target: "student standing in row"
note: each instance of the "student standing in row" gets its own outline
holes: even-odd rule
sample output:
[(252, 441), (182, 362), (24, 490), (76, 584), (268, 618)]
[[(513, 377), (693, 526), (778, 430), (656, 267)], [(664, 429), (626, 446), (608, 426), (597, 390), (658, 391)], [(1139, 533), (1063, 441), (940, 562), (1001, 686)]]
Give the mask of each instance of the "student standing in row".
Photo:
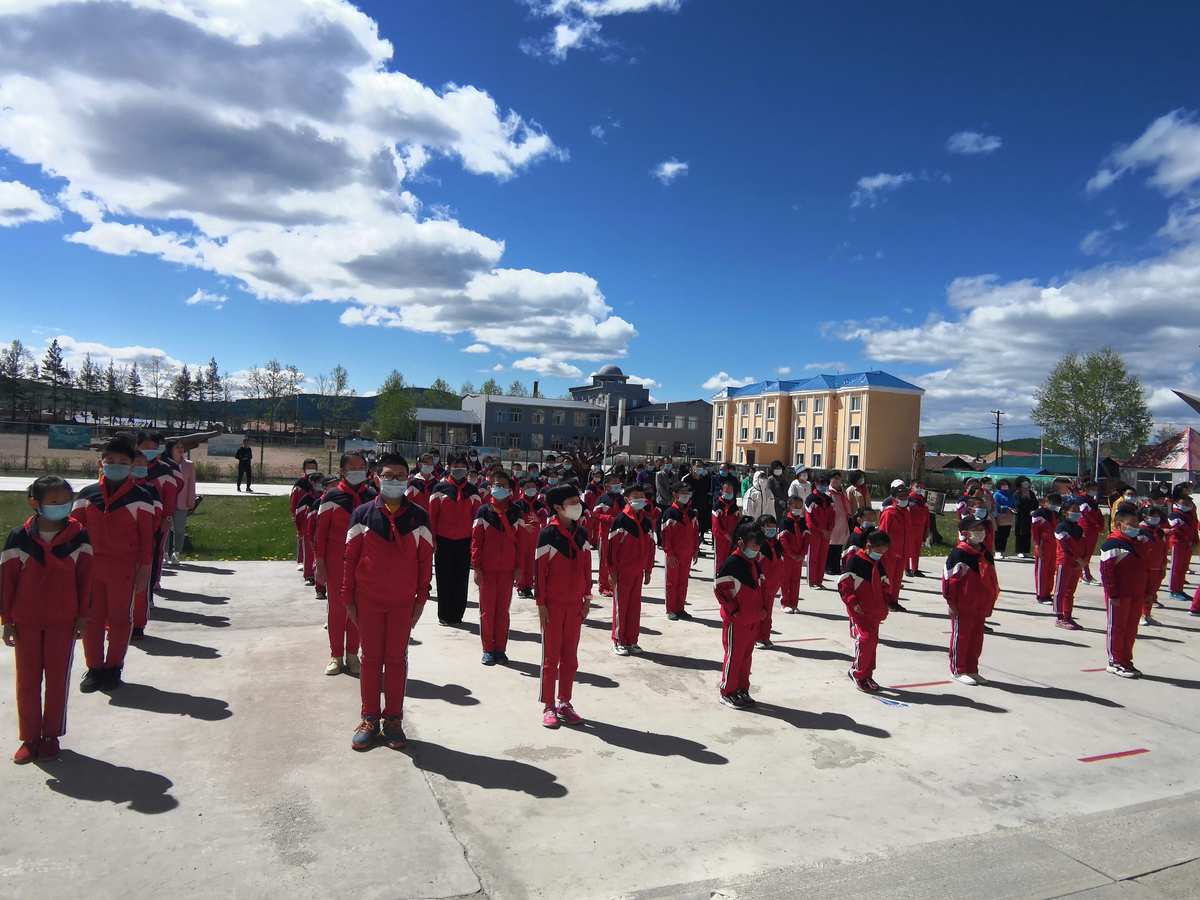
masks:
[(1055, 529), (1057, 570), (1054, 604), (1057, 627), (1069, 630), (1080, 630), (1081, 626), (1073, 618), (1074, 599), (1079, 581), (1085, 570), (1088, 546), (1082, 511), (1079, 502), (1072, 497), (1061, 504), (1062, 517)]
[(864, 547), (854, 549), (848, 556), (844, 572), (839, 578), (837, 584), (839, 593), (847, 609), (850, 625), (850, 634), (855, 643), (855, 654), (848, 676), (860, 691), (875, 693), (881, 689), (873, 678), (876, 662), (880, 626), (888, 614), (888, 591), (889, 573), (883, 561), (892, 542), (888, 533), (873, 529), (866, 537)]
[(480, 502), (480, 496), (476, 487), (468, 482), (467, 459), (461, 454), (453, 454), (450, 458), (449, 477), (438, 483), (431, 492), (429, 514), (436, 545), (435, 558), (439, 623), (446, 625), (461, 624), (466, 608), (468, 580), (470, 575), (470, 536), (475, 514)]
[(711, 518), (714, 554), (714, 577), (731, 551), (733, 543), (733, 535), (741, 520), (741, 513), (737, 501), (737, 479), (730, 475), (723, 478), (720, 485), (720, 492), (712, 507)]
[(1167, 531), (1171, 557), (1169, 581), (1169, 590), (1171, 599), (1187, 602), (1188, 598), (1184, 590), (1187, 573), (1197, 536), (1196, 527), (1196, 511), (1185, 485), (1177, 485), (1172, 493), (1172, 502), (1169, 514)]
[(513, 483), (510, 475), (502, 469), (493, 469), (488, 497), (477, 510), (472, 530), (471, 545), (471, 562), (479, 597), (482, 664), (488, 666), (509, 662), (506, 652), (510, 622), (510, 610), (515, 584), (520, 572), (521, 531), (528, 528), (520, 507), (512, 501)]
[(901, 480), (892, 483), (890, 496), (880, 515), (879, 530), (889, 535), (890, 542), (883, 559), (885, 569), (888, 575), (888, 581), (885, 589), (888, 608), (894, 611), (906, 611), (899, 601), (905, 567), (904, 555), (909, 541), (910, 517), (908, 513), (908, 488)]
[(752, 521), (747, 520), (735, 532), (735, 547), (714, 581), (714, 594), (720, 606), (722, 624), (723, 665), (719, 687), (721, 703), (734, 709), (743, 709), (754, 706), (755, 702), (749, 693), (752, 659), (756, 638), (764, 614), (763, 577), (759, 562), (761, 533)]
[(986, 683), (977, 670), (982, 650), (987, 616), (1000, 592), (991, 554), (984, 548), (985, 532), (982, 521), (973, 517), (962, 519), (959, 524), (959, 541), (947, 557), (942, 583), (942, 591), (950, 612), (952, 628), (950, 642), (950, 670), (956, 681), (968, 685)]
[(1157, 595), (1165, 579), (1167, 566), (1167, 544), (1162, 525), (1162, 512), (1158, 507), (1147, 506), (1140, 509), (1141, 533), (1145, 539), (1142, 546), (1147, 568), (1147, 580), (1142, 622), (1145, 626), (1158, 624), (1153, 617), (1153, 610), (1156, 605), (1162, 606), (1157, 600)]
[(785, 575), (784, 553), (778, 535), (779, 531), (777, 521), (772, 514), (764, 514), (754, 523), (761, 533), (759, 562), (763, 577), (762, 584), (763, 615), (757, 635), (756, 648), (765, 649), (773, 645), (770, 638), (773, 622), (773, 610), (775, 598), (779, 592)]
[(1147, 541), (1140, 531), (1137, 505), (1122, 501), (1116, 511), (1115, 526), (1101, 546), (1100, 571), (1107, 613), (1106, 629), (1107, 635), (1108, 672), (1123, 678), (1138, 678), (1142, 673), (1133, 665), (1133, 649), (1145, 600), (1148, 571), (1146, 556), (1141, 546)]
[(681, 483), (673, 486), (673, 502), (664, 513), (661, 525), (661, 545), (664, 552), (665, 578), (665, 605), (668, 620), (690, 620), (691, 616), (685, 609), (691, 567), (696, 563), (699, 547), (699, 536), (695, 513), (690, 504), (691, 495), (688, 487)]
[(835, 513), (832, 501), (829, 496), (830, 490), (830, 482), (827, 476), (821, 475), (816, 478), (815, 488), (806, 500), (806, 522), (809, 534), (808, 577), (810, 587), (820, 590), (824, 589), (823, 581), (831, 537), (835, 523)]
[(928, 533), (932, 516), (926, 500), (926, 491), (923, 485), (918, 482), (913, 484), (909, 493), (907, 541), (905, 549), (905, 573), (913, 577), (923, 577), (923, 572), (919, 569), (921, 551)]
[(70, 516), (74, 497), (70, 485), (58, 476), (44, 476), (35, 480), (28, 490), (28, 503), (34, 514), (8, 535), (0, 560), (0, 615), (4, 644), (15, 649), (17, 710), (20, 744), (12, 760), (17, 764), (56, 759), (59, 754), (59, 738), (66, 734), (70, 673), (76, 640), (85, 632), (91, 582), (92, 548), (83, 526)]
[(605, 477), (600, 483), (601, 491), (589, 508), (585, 502), (585, 508), (590, 510), (587, 516), (589, 531), (589, 542), (599, 550), (599, 579), (600, 593), (605, 596), (611, 596), (611, 581), (608, 570), (607, 549), (609, 534), (613, 521), (620, 515), (624, 507), (623, 483), (620, 475), (614, 472)]
[(305, 567), (305, 558), (304, 553), (305, 543), (297, 517), (297, 508), (301, 501), (307, 498), (311, 492), (311, 486), (309, 480), (311, 475), (318, 473), (319, 465), (315, 459), (310, 458), (304, 460), (302, 464), (302, 474), (293, 484), (289, 494), (289, 513), (297, 533), (297, 549), (296, 553), (297, 571), (303, 572)]
[(654, 526), (648, 511), (648, 501), (644, 488), (635, 481), (625, 487), (625, 508), (612, 523), (607, 547), (608, 565), (607, 570), (612, 583), (613, 611), (612, 637), (615, 655), (622, 656), (642, 652), (639, 644), (642, 589), (650, 581), (655, 559)]
[(1054, 603), (1054, 589), (1057, 566), (1057, 543), (1056, 532), (1062, 500), (1058, 493), (1054, 492), (1044, 497), (1041, 504), (1030, 514), (1030, 543), (1034, 558), (1034, 583), (1037, 602), (1048, 605)]
[(804, 560), (808, 552), (808, 534), (803, 500), (799, 497), (788, 495), (788, 516), (779, 526), (779, 539), (783, 553), (784, 565), (783, 580), (781, 586), (781, 604), (786, 614), (797, 613)]

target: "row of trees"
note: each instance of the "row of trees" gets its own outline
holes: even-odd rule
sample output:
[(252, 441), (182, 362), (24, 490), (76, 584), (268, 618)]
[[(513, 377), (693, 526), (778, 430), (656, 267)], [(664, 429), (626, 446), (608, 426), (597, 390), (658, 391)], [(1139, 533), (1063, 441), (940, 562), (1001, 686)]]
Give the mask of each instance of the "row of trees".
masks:
[[(531, 396), (530, 390), (520, 380), (514, 380), (505, 390), (494, 378), (490, 377), (477, 389), (472, 382), (464, 382), (460, 389), (459, 393), (463, 395), (470, 394), (476, 394), (504, 396), (527, 397)], [(449, 390), (449, 386), (443, 379), (438, 379), (435, 385), (440, 382)], [(569, 399), (569, 395), (565, 398)]]

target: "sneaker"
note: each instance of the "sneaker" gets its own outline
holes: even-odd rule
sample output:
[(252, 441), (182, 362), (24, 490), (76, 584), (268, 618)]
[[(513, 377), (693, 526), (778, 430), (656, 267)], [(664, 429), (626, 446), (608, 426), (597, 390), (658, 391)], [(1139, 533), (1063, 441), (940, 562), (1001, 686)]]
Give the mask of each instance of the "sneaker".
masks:
[(888, 603), (888, 608), (890, 611), (903, 612), (907, 612), (907, 609), (898, 602)]
[(746, 689), (741, 691), (737, 692), (736, 696), (740, 700), (742, 707), (753, 707), (757, 705), (756, 702)]
[(144, 628), (135, 627), (131, 630), (130, 639), (131, 642), (140, 642), (145, 638)]
[(816, 590), (822, 591), (827, 590), (823, 584), (817, 584), (809, 586)]
[(1082, 626), (1072, 617), (1068, 617), (1065, 621), (1066, 623), (1066, 627), (1070, 630), (1082, 630)]
[(391, 749), (396, 750), (403, 749), (406, 745), (406, 737), (402, 727), (402, 720), (400, 716), (392, 716), (386, 718), (383, 723), (381, 736), (384, 743)]
[(1028, 558), (1027, 554), (1025, 553), (1018, 553), (1016, 558), (1024, 560)]
[(353, 677), (358, 677), (361, 673), (361, 664), (358, 656), (355, 652), (354, 654), (347, 654), (344, 660), (344, 669), (345, 673)]
[(296, 568), (297, 572), (298, 571), (303, 573), (304, 567), (303, 563), (297, 563)]
[(1126, 667), (1126, 671), (1131, 672), (1133, 678), (1138, 678), (1142, 677), (1142, 673), (1134, 666), (1131, 665)]
[(1068, 619), (1058, 618), (1055, 623), (1055, 627), (1071, 630), (1071, 625)]
[(352, 736), (352, 749), (359, 751), (366, 751), (373, 747), (379, 731), (379, 719), (375, 717), (366, 717), (360, 723)]
[(38, 758), (42, 760), (52, 761), (58, 759), (60, 752), (60, 745), (57, 737), (50, 737), (46, 738), (42, 738), (38, 747)]
[(38, 747), (36, 742), (23, 742), (15, 753), (12, 759), (15, 764), (22, 765), (32, 762), (38, 757)]
[(677, 617), (682, 620), (687, 621), (692, 621), (693, 619), (692, 615), (685, 610), (677, 613)]
[(1053, 605), (1053, 597), (1038, 597), (1037, 600), (1038, 603), (1044, 605)]
[(343, 670), (342, 661), (339, 657), (332, 657), (327, 664), (325, 671), (325, 675), (330, 676), (340, 675)]
[(542, 723), (544, 727), (554, 729), (558, 728), (560, 724), (559, 718), (554, 707), (548, 705), (543, 712)]
[(637, 644), (627, 645), (626, 648), (630, 654), (640, 654), (644, 652), (640, 645)]
[(315, 586), (315, 579), (311, 577), (307, 577), (304, 579), (304, 583), (309, 586)]
[(875, 693), (879, 692), (881, 689), (880, 685), (872, 678), (869, 677), (864, 679), (865, 685), (868, 692)]
[(625, 645), (621, 645), (617, 644), (619, 645), (614, 645), (613, 650), (614, 655), (620, 656), (624, 657), (629, 655), (629, 649)]
[(1156, 625), (1159, 623), (1149, 614), (1145, 614), (1142, 618), (1142, 625), (1148, 626), (1151, 625)]
[(1180, 592), (1172, 592), (1169, 594), (1169, 598), (1175, 600), (1184, 602), (1188, 602), (1189, 600), (1188, 596), (1184, 593)]
[(509, 659), (505, 653), (501, 652), (498, 652), (494, 654), (496, 662), (502, 665), (506, 665), (509, 663)]
[(1000, 559), (1004, 559), (1006, 558), (1004, 553), (999, 552), (997, 553), (996, 554), (996, 558)]
[(557, 705), (556, 712), (557, 716), (562, 724), (573, 726), (582, 724), (584, 721), (573, 708), (570, 702), (561, 702)]
[(979, 683), (972, 675), (966, 673), (962, 673), (954, 676), (954, 679), (959, 682), (966, 685), (975, 686)]
[(740, 698), (735, 695), (724, 695), (720, 695), (720, 703), (730, 708), (739, 709), (743, 708)]
[(481, 659), (481, 664), (485, 666), (494, 666), (496, 663), (495, 655), (491, 652), (483, 652)]
[(987, 679), (986, 679), (981, 675), (977, 672), (971, 674), (974, 679), (978, 685), (984, 685), (988, 683)]
[(80, 683), (80, 691), (84, 693), (91, 693), (99, 690), (104, 680), (101, 669), (88, 669)]
[(319, 599), (327, 599), (327, 590), (322, 588), (318, 587), (315, 592), (316, 597)]
[(169, 564), (173, 566), (178, 566), (180, 563), (180, 558), (177, 552), (172, 552), (168, 559)]
[(101, 686), (103, 690), (109, 691), (118, 689), (123, 686), (122, 675), (122, 671), (123, 667), (113, 667), (101, 670), (103, 681)]
[(798, 611), (796, 607), (788, 606), (784, 606), (784, 614), (796, 614)]
[(755, 649), (767, 649), (771, 645), (769, 640), (760, 640), (755, 642)]
[(1136, 678), (1137, 676), (1134, 672), (1118, 664), (1110, 664), (1106, 667), (1106, 671), (1119, 677), (1130, 679)]
[(667, 619), (670, 621), (677, 621), (680, 617), (678, 613), (669, 612), (667, 615)]

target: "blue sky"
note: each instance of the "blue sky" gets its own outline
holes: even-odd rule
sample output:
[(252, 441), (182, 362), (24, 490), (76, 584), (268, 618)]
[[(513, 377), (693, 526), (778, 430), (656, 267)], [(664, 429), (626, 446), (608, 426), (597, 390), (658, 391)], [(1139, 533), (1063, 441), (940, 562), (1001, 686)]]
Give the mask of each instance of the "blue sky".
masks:
[[(1061, 353), (1114, 344), (1146, 380), (1159, 421), (1194, 421), (1168, 389), (1200, 390), (1200, 110), (1200, 60), (1190, 39), (1200, 25), (1200, 8), (1150, 16), (1124, 4), (1013, 5), (984, 12), (955, 5), (742, 3), (693, 0), (521, 0), (283, 4), (220, 4), (220, 17), (201, 16), (207, 0), (190, 2), (191, 19), (163, 0), (83, 4), (26, 0), (0, 18), (0, 55), (0, 289), (5, 341), (16, 336), (36, 350), (60, 334), (74, 355), (197, 362), (215, 354), (224, 369), (239, 373), (274, 356), (314, 376), (341, 362), (360, 392), (370, 393), (394, 366), (411, 382), (535, 379), (556, 394), (608, 361), (650, 382), (658, 400), (709, 396), (723, 382), (881, 367), (924, 386), (926, 429), (984, 430), (997, 403), (1023, 421), (1036, 383)], [(110, 59), (88, 52), (104, 34)]]

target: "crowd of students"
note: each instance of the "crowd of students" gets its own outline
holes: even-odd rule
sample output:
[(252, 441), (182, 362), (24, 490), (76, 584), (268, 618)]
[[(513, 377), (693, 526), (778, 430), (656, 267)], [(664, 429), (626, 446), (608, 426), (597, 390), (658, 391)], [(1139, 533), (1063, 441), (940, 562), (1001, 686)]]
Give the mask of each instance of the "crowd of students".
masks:
[[(861, 474), (787, 472), (781, 464), (755, 475), (746, 491), (727, 463), (714, 470), (699, 462), (678, 473), (670, 462), (592, 470), (584, 479), (554, 459), (510, 467), (472, 455), (428, 452), (411, 465), (399, 454), (341, 456), (337, 476), (323, 476), (309, 459), (290, 493), (299, 572), (326, 602), (330, 657), (324, 673), (359, 677), (360, 709), (351, 747), (404, 746), (403, 715), (409, 641), (436, 584), (437, 619), (445, 627), (463, 622), (470, 580), (477, 586), (482, 665), (505, 665), (513, 594), (536, 601), (541, 633), (540, 721), (549, 729), (583, 722), (572, 702), (581, 628), (593, 601), (593, 587), (610, 600), (611, 641), (616, 656), (640, 654), (642, 592), (662, 551), (667, 620), (686, 622), (689, 580), (711, 531), (713, 589), (723, 622), (719, 702), (737, 709), (755, 705), (749, 691), (753, 651), (770, 647), (775, 598), (785, 613), (796, 613), (806, 572), (809, 589), (823, 591), (831, 574), (847, 615), (855, 652), (847, 676), (864, 693), (881, 690), (873, 677), (882, 622), (898, 611), (904, 578), (922, 577), (920, 554), (935, 525), (922, 484), (893, 480), (878, 511)], [(20, 762), (55, 756), (66, 727), (66, 699), (75, 638), (83, 636), (87, 669), (81, 691), (119, 689), (128, 642), (144, 635), (151, 591), (158, 579), (180, 484), (177, 448), (152, 431), (114, 437), (101, 450), (99, 481), (75, 494), (60, 477), (40, 477), (28, 490), (32, 516), (10, 534), (0, 560), (0, 599), (5, 643), (16, 648)], [(1072, 603), (1079, 579), (1088, 579), (1098, 543), (1107, 614), (1108, 672), (1134, 679), (1133, 648), (1140, 624), (1152, 625), (1159, 588), (1169, 573), (1171, 598), (1186, 601), (1184, 582), (1198, 536), (1190, 484), (1142, 499), (1130, 490), (1112, 498), (1108, 535), (1093, 484), (1059, 479), (1030, 513), (1030, 549), (1037, 600), (1054, 606), (1058, 627), (1077, 629)], [(985, 633), (1000, 591), (995, 564), (1005, 505), (985, 478), (968, 480), (954, 510), (956, 535), (940, 580), (952, 623), (948, 663), (956, 681), (976, 686)], [(597, 586), (593, 581), (593, 549), (598, 553)], [(1200, 616), (1200, 587), (1190, 609)]]

